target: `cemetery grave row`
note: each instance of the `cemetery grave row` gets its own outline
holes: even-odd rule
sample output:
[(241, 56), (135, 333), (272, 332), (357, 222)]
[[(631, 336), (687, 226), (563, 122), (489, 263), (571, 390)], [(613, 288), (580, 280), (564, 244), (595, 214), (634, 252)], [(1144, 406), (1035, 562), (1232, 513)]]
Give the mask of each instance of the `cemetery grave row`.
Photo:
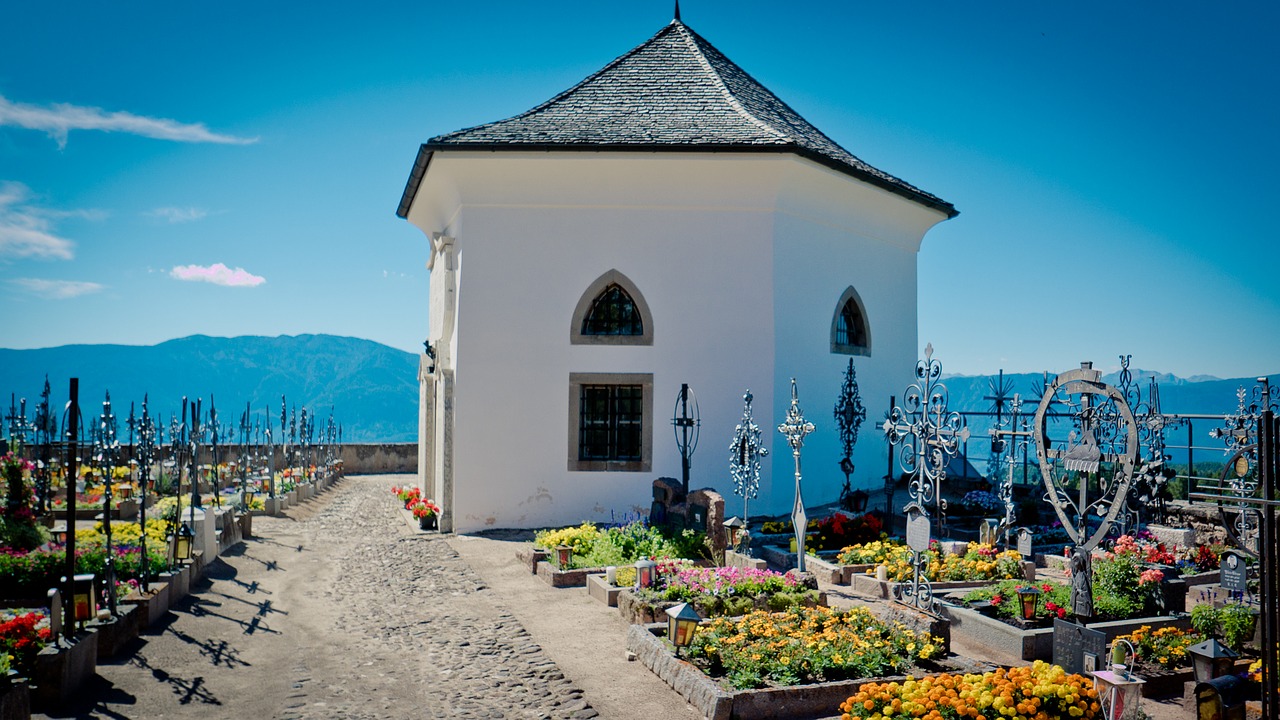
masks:
[(71, 379), (67, 407), (60, 413), (51, 408), (49, 382), (30, 419), (25, 402), (11, 402), (0, 464), (5, 498), (0, 523), (0, 607), (8, 608), (0, 618), (0, 716), (28, 716), (31, 708), (47, 713), (65, 704), (94, 672), (96, 659), (114, 656), (142, 630), (160, 621), (172, 604), (182, 599), (208, 562), (252, 533), (253, 514), (275, 513), (328, 487), (342, 474), (339, 431), (331, 416), (317, 434), (317, 419), (305, 410), (288, 422), (282, 397), (280, 443), (273, 443), (269, 421), (255, 421), (246, 406), (238, 428), (221, 425), (211, 399), (206, 413), (202, 401), (182, 399), (181, 410), (165, 427), (144, 396), (137, 414), (132, 404), (127, 419), (118, 418), (108, 393), (99, 413), (87, 422), (79, 404), (77, 380)]
[[(1135, 413), (1125, 392), (1107, 385), (1088, 364), (1048, 382), (1033, 421), (998, 426), (992, 433), (1009, 453), (1034, 451), (1043, 497), (1014, 488), (1009, 460), (1003, 476), (967, 486), (958, 500), (946, 500), (948, 463), (967, 439), (967, 427), (947, 406), (940, 368), (928, 349), (912, 385), (881, 426), (904, 473), (890, 475), (908, 494), (904, 507), (867, 510), (868, 494), (845, 487), (838, 506), (811, 520), (801, 494), (800, 454), (812, 424), (805, 421), (793, 386), (792, 409), (780, 427), (796, 457), (796, 502), (790, 519), (746, 519), (747, 502), (755, 496), (762, 446), (749, 395), (730, 449), (734, 492), (743, 498), (744, 518), (724, 518), (724, 499), (712, 490), (691, 490), (677, 479), (657, 479), (649, 517), (607, 528), (588, 524), (540, 532), (517, 556), (553, 587), (580, 587), (619, 610), (631, 624), (627, 642), (639, 658), (709, 717), (813, 716), (888, 717), (924, 697), (938, 716), (1109, 717), (1137, 693), (1180, 695), (1195, 671), (1199, 702), (1236, 702), (1243, 694), (1274, 708), (1274, 653), (1265, 653), (1269, 611), (1274, 629), (1274, 568), (1257, 552), (1264, 528), (1274, 526), (1275, 446), (1257, 438), (1275, 432), (1274, 403), (1264, 383), (1254, 404), (1227, 418), (1229, 463), (1221, 478), (1201, 480), (1189, 503), (1144, 516), (1168, 476), (1159, 431), (1165, 424), (1148, 406)], [(850, 367), (835, 414), (843, 438), (854, 439), (862, 418)], [(951, 642), (986, 648), (1015, 667), (1003, 670), (948, 653)], [(1057, 518), (1036, 528), (1018, 525), (1015, 498), (1024, 508), (1041, 502), (1038, 514)], [(835, 631), (848, 626), (878, 650), (892, 649), (893, 663), (874, 664), (869, 649)], [(1050, 691), (1045, 695), (1000, 691), (1016, 675)], [(1206, 513), (1210, 521), (1182, 527), (1152, 522)], [(1233, 526), (1232, 532), (1212, 534), (1214, 514)], [(949, 694), (959, 680), (987, 691)], [(848, 608), (850, 597), (880, 613)], [(828, 607), (837, 589), (844, 609)]]

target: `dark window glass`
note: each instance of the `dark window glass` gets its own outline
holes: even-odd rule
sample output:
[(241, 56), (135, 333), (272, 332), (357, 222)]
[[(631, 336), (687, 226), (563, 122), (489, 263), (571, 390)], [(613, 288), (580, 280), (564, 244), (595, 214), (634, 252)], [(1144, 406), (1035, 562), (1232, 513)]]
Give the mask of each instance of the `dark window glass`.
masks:
[(633, 300), (623, 288), (616, 284), (611, 284), (594, 300), (583, 322), (582, 335), (610, 335), (639, 336), (643, 335), (643, 322)]
[(836, 335), (836, 343), (839, 345), (855, 347), (867, 347), (865, 321), (855, 301), (851, 297), (843, 307), (837, 322)]
[(579, 460), (636, 461), (641, 459), (642, 405), (642, 387), (638, 385), (582, 385), (581, 390)]

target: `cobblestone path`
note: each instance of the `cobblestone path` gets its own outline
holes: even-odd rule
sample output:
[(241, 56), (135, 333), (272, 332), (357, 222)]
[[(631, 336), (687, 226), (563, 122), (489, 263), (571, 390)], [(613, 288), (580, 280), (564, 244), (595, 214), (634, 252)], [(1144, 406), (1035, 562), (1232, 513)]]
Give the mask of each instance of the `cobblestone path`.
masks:
[(511, 614), (504, 598), (491, 591), (445, 541), (416, 532), (405, 521), (388, 493), (392, 483), (406, 477), (349, 477), (324, 494), (289, 510), (288, 517), (254, 517), (254, 537), (208, 567), (194, 594), (173, 608), (166, 622), (149, 629), (132, 652), (98, 667), (99, 677), (69, 716), (110, 718), (229, 717), (248, 718), (592, 718), (597, 713)]

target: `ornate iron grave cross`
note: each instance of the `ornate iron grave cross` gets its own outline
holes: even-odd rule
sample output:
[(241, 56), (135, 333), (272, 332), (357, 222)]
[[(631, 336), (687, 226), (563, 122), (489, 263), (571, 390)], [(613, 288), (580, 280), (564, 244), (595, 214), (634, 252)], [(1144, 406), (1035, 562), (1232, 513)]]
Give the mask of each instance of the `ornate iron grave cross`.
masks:
[(108, 608), (113, 618), (117, 613), (117, 605), (116, 578), (111, 519), (113, 510), (114, 471), (120, 461), (120, 447), (117, 435), (117, 422), (113, 413), (109, 392), (107, 392), (102, 407), (102, 413), (99, 419), (93, 447), (93, 458), (94, 464), (103, 477), (103, 529), (105, 544), (105, 556), (103, 580), (105, 585)]
[(141, 585), (143, 592), (149, 591), (149, 565), (146, 552), (146, 524), (147, 494), (151, 479), (152, 466), (158, 458), (157, 445), (157, 426), (149, 415), (148, 396), (144, 394), (141, 417), (137, 421), (131, 420), (131, 431), (136, 429), (137, 434), (136, 459), (139, 470), (140, 499), (139, 504), (139, 525), (140, 533), (139, 542)]
[(1216, 485), (1199, 483), (1190, 499), (1209, 500), (1217, 504), (1221, 521), (1233, 544), (1253, 557), (1258, 557), (1262, 524), (1262, 511), (1253, 500), (1259, 497), (1258, 439), (1257, 430), (1264, 412), (1280, 410), (1272, 395), (1268, 378), (1262, 376), (1250, 393), (1240, 386), (1237, 391), (1238, 408), (1235, 414), (1224, 417), (1225, 426), (1210, 431), (1210, 436), (1226, 441), (1228, 458)]
[(743, 397), (744, 407), (742, 418), (735, 428), (734, 436), (729, 448), (730, 454), (730, 472), (734, 485), (734, 493), (744, 499), (743, 522), (749, 520), (748, 509), (749, 500), (758, 498), (761, 458), (768, 455), (768, 449), (763, 446), (760, 427), (754, 422), (752, 407), (753, 396), (749, 389)]
[(861, 400), (852, 358), (850, 358), (838, 398), (834, 408), (834, 414), (842, 450), (842, 458), (839, 465), (845, 476), (844, 484), (840, 496), (840, 506), (846, 510), (853, 511), (853, 495), (850, 478), (855, 468), (851, 460), (853, 449), (857, 441), (860, 428), (866, 417), (866, 410)]
[(1009, 534), (1016, 519), (1013, 490), (1016, 459), (1019, 452), (1026, 453), (1033, 434), (1021, 418), (1023, 402), (1020, 395), (1015, 393), (1009, 402), (1011, 413), (1010, 417), (1000, 422), (990, 430), (992, 453), (997, 471), (1007, 464), (1006, 472), (999, 472), (1000, 480), (998, 495), (1004, 506), (1005, 514), (996, 532), (1001, 535), (1005, 549), (1009, 549)]
[(968, 440), (970, 433), (959, 413), (948, 411), (948, 390), (938, 381), (942, 370), (941, 362), (932, 359), (933, 349), (930, 343), (925, 347), (925, 359), (916, 364), (916, 382), (905, 390), (902, 405), (894, 407), (881, 427), (892, 444), (899, 447), (899, 462), (903, 472), (910, 476), (908, 487), (909, 499), (904, 511), (907, 517), (906, 540), (912, 551), (913, 582), (895, 586), (896, 600), (933, 614), (939, 612), (927, 574), (929, 544), (932, 533), (928, 507), (932, 502), (940, 514), (940, 525), (945, 533), (945, 501), (941, 497), (940, 490), (949, 461), (958, 454), (960, 444)]
[[(700, 425), (700, 415), (696, 398), (687, 383), (683, 383), (677, 397), (672, 420), (677, 445), (682, 461), (682, 487), (686, 498), (689, 491), (689, 476), (691, 465), (691, 459), (698, 441)], [(692, 405), (692, 415), (689, 413)]]
[[(1101, 381), (1101, 373), (1085, 361), (1079, 369), (1059, 374), (1046, 390), (1036, 411), (1035, 432), (1037, 456), (1048, 500), (1076, 547), (1071, 559), (1073, 612), (1079, 617), (1087, 618), (1093, 615), (1092, 599), (1091, 552), (1110, 530), (1123, 509), (1132, 480), (1137, 448), (1137, 428), (1131, 411), (1122, 393), (1116, 388)], [(1049, 408), (1056, 401), (1070, 410), (1068, 427), (1062, 427), (1049, 416)], [(1051, 430), (1058, 432), (1059, 440), (1051, 438)], [(1063, 429), (1068, 433), (1065, 440), (1061, 439)]]
[(1164, 522), (1167, 500), (1171, 498), (1166, 486), (1175, 473), (1164, 464), (1170, 459), (1166, 452), (1165, 431), (1187, 424), (1185, 419), (1164, 415), (1161, 410), (1159, 387), (1154, 377), (1150, 378), (1145, 401), (1140, 387), (1134, 382), (1129, 367), (1132, 355), (1120, 355), (1121, 371), (1118, 388), (1131, 410), (1137, 427), (1138, 451), (1133, 481), (1120, 520), (1122, 530), (1137, 529), (1146, 517), (1155, 522)]
[(788, 443), (792, 449), (795, 466), (795, 497), (792, 514), (793, 529), (796, 537), (797, 555), (797, 570), (801, 573), (805, 572), (805, 540), (807, 528), (807, 518), (802, 497), (801, 450), (805, 437), (815, 430), (815, 426), (806, 420), (799, 405), (796, 380), (791, 378), (791, 399), (785, 421), (778, 426), (778, 431), (786, 437)]

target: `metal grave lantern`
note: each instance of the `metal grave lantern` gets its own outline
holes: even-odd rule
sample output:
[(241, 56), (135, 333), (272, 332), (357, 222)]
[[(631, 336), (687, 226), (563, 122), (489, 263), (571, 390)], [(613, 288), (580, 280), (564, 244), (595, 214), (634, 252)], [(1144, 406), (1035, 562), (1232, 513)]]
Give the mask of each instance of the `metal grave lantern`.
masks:
[(61, 545), (66, 545), (68, 533), (66, 523), (55, 523), (50, 530), (51, 537), (54, 542)]
[(1022, 586), (1017, 589), (1017, 593), (1021, 608), (1022, 618), (1029, 621), (1034, 619), (1037, 611), (1041, 592), (1039, 588), (1032, 586)]
[(738, 547), (738, 543), (742, 532), (746, 527), (746, 523), (740, 518), (735, 516), (729, 518), (724, 521), (723, 526), (727, 535), (726, 539), (729, 548), (736, 551)]
[[(82, 624), (96, 618), (97, 614), (96, 585), (96, 578), (94, 574), (76, 574), (73, 579), (73, 594), (72, 599), (74, 620)], [(62, 580), (65, 585), (65, 576)]]
[[(1124, 395), (1116, 388), (1101, 381), (1101, 372), (1084, 361), (1080, 368), (1059, 374), (1045, 390), (1036, 412), (1034, 433), (1037, 457), (1048, 500), (1075, 546), (1071, 561), (1073, 613), (1083, 618), (1092, 617), (1092, 551), (1108, 533), (1124, 508), (1133, 474), (1138, 445), (1137, 427)], [(1048, 412), (1054, 403), (1067, 408), (1066, 423), (1056, 421)]]
[(815, 427), (812, 423), (806, 421), (798, 402), (796, 379), (791, 378), (791, 399), (785, 421), (778, 426), (778, 431), (786, 437), (788, 443), (792, 449), (795, 466), (795, 494), (792, 514), (793, 528), (795, 536), (797, 557), (796, 568), (801, 573), (805, 572), (805, 542), (807, 527), (807, 521), (802, 494), (801, 451), (805, 437), (814, 431)]
[(635, 563), (636, 571), (636, 583), (635, 588), (640, 589), (649, 588), (653, 586), (655, 579), (657, 564), (649, 559), (643, 559)]
[(1206, 683), (1216, 678), (1231, 674), (1238, 655), (1220, 642), (1218, 638), (1214, 637), (1188, 648), (1187, 652), (1192, 656), (1194, 678), (1199, 683)]
[(183, 563), (190, 561), (192, 556), (195, 534), (190, 524), (184, 522), (179, 525), (174, 534), (174, 562)]
[[(1133, 647), (1127, 640), (1116, 640), (1112, 647), (1113, 662), (1110, 669), (1089, 672), (1093, 678), (1102, 712), (1102, 717), (1106, 720), (1142, 720), (1147, 716), (1141, 711), (1142, 686), (1146, 681), (1135, 676), (1129, 671), (1134, 655)], [(1114, 663), (1116, 655), (1125, 658), (1128, 662)]]
[(1196, 701), (1196, 717), (1206, 720), (1246, 720), (1246, 701), (1251, 693), (1247, 682), (1235, 675), (1226, 675), (1207, 682), (1196, 683), (1194, 690)]
[(568, 569), (570, 563), (572, 551), (571, 545), (561, 544), (555, 548), (557, 555), (557, 566), (562, 570)]
[(665, 610), (668, 617), (668, 639), (675, 647), (678, 656), (680, 648), (688, 646), (692, 641), (702, 618), (689, 603), (681, 603)]

